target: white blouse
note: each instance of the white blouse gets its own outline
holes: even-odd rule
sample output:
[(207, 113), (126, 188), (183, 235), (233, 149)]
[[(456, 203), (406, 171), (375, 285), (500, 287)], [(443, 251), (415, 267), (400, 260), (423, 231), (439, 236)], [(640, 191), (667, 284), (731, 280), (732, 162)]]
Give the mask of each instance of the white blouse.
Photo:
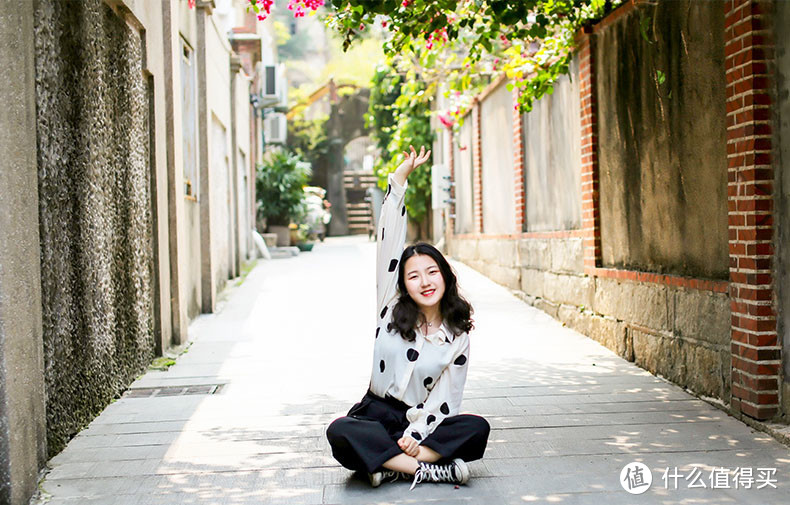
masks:
[(377, 233), (377, 296), (378, 324), (375, 332), (374, 357), (370, 390), (379, 397), (389, 395), (412, 407), (407, 412), (407, 418), (410, 423), (404, 433), (419, 442), (427, 437), (446, 417), (459, 414), (467, 374), (469, 354), (469, 337), (467, 332), (455, 337), (443, 322), (435, 333), (425, 335), (417, 328), (415, 342), (407, 342), (395, 328), (389, 329), (393, 309), (398, 299), (398, 266), (405, 244), (407, 218), (404, 202), (406, 185), (400, 186), (390, 174), (387, 193), (383, 203)]

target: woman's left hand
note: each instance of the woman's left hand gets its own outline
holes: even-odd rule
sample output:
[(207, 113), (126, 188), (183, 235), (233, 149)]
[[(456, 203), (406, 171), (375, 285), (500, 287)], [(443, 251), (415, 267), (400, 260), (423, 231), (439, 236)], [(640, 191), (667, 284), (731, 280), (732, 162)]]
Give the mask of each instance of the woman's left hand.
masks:
[(404, 453), (412, 457), (416, 457), (419, 453), (419, 445), (416, 440), (408, 436), (404, 436), (398, 440), (398, 444)]

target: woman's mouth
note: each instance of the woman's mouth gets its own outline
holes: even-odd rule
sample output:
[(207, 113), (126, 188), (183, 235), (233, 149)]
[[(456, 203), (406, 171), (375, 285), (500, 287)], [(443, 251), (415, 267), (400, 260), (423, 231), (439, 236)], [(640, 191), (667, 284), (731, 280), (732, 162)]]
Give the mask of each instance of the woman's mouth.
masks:
[(435, 289), (428, 289), (430, 290), (423, 291), (422, 290), (421, 295), (425, 297), (429, 297), (433, 295), (435, 291)]

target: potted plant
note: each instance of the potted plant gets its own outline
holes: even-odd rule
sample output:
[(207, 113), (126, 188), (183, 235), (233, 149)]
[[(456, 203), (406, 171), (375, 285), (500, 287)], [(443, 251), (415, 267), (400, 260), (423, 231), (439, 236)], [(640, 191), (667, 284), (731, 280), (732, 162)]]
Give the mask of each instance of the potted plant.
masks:
[(258, 207), (259, 219), (265, 219), (268, 231), (278, 235), (278, 246), (285, 246), (290, 245), (288, 225), (304, 213), (304, 193), (303, 188), (308, 182), (312, 174), (310, 164), (298, 157), (283, 150), (272, 152), (264, 163), (258, 166), (256, 176), (256, 195)]
[(317, 236), (311, 229), (309, 225), (305, 223), (297, 225), (290, 225), (297, 228), (291, 232), (293, 232), (292, 237), (294, 237), (293, 241), (300, 251), (311, 251), (316, 242)]

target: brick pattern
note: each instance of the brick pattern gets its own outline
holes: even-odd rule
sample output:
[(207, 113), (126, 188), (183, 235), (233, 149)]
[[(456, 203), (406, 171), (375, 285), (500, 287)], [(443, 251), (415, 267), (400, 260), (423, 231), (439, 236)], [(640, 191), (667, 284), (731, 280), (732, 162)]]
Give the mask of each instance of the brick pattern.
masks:
[(591, 272), (597, 267), (601, 265), (601, 248), (599, 198), (599, 176), (598, 153), (597, 118), (597, 103), (595, 89), (593, 50), (594, 36), (588, 32), (580, 34), (577, 53), (579, 61), (581, 142), (582, 226), (584, 233), (584, 263), (585, 269)]
[(481, 107), (480, 102), (476, 100), (473, 106), (472, 115), (472, 145), (473, 167), (473, 190), (474, 212), (474, 229), (476, 233), (483, 233), (482, 180), (482, 156), (481, 133)]
[(452, 130), (449, 130), (446, 136), (447, 140), (445, 147), (446, 157), (450, 179), (450, 189), (449, 193), (450, 203), (448, 207), (447, 223), (448, 223), (447, 235), (450, 237), (454, 236), (456, 206), (455, 197), (456, 199), (454, 168), (454, 156), (455, 138)]
[(630, 270), (625, 270), (610, 268), (595, 268), (594, 275), (601, 278), (608, 278), (645, 283), (650, 283), (673, 287), (679, 287), (701, 291), (709, 291), (719, 293), (727, 293), (729, 288), (729, 282), (695, 278), (666, 274), (661, 274)]
[(773, 250), (773, 187), (771, 107), (772, 103), (770, 65), (773, 50), (769, 20), (772, 1), (728, 0), (725, 4), (725, 45), (728, 175), (728, 205), (731, 315), (732, 391), (731, 404), (733, 409), (756, 419), (769, 419), (779, 412), (779, 375), (781, 367), (781, 348), (776, 329), (776, 316), (773, 304), (773, 276), (772, 272)]
[(514, 192), (516, 215), (515, 230), (525, 231), (525, 217), (526, 209), (524, 179), (524, 147), (522, 127), (522, 116), (517, 106), (519, 94), (515, 87), (512, 94), (513, 98), (513, 142), (514, 164)]

